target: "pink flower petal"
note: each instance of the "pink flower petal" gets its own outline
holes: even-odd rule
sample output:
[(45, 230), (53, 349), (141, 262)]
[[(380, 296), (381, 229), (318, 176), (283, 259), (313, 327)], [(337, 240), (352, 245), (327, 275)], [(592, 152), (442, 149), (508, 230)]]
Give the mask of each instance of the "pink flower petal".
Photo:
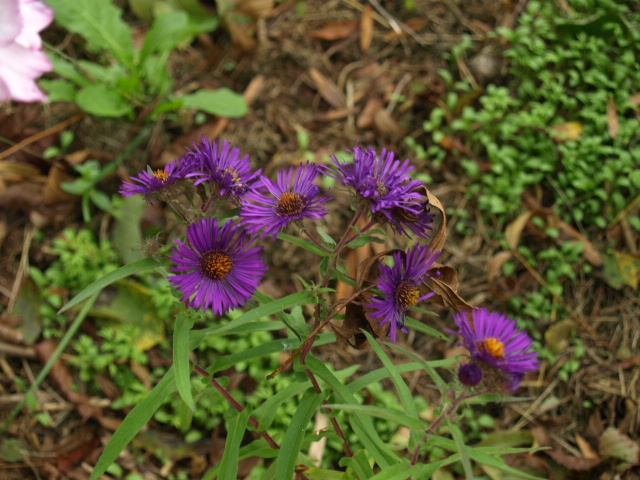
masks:
[(54, 18), (54, 11), (40, 0), (20, 0), (20, 14), (22, 21), (23, 28), (19, 35), (15, 38), (15, 42), (26, 48), (35, 49), (40, 49), (42, 44), (39, 32), (48, 26)]
[(25, 102), (46, 101), (47, 98), (34, 81), (44, 73), (52, 70), (52, 65), (50, 60), (43, 52), (30, 50), (16, 44), (0, 48), (0, 101), (5, 101), (11, 99)]
[(0, 0), (0, 46), (3, 46), (13, 42), (15, 38), (19, 35), (23, 25), (22, 18), (20, 14), (19, 0)]

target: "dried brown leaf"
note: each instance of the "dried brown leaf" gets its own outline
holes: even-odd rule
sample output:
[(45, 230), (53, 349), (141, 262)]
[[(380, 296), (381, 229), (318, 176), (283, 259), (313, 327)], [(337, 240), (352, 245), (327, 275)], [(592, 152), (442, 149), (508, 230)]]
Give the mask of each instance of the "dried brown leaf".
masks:
[(371, 4), (367, 4), (364, 10), (363, 9), (360, 25), (360, 48), (363, 53), (367, 53), (370, 47), (372, 41), (374, 22), (373, 24), (372, 9)]
[(431, 236), (430, 248), (435, 251), (441, 251), (444, 247), (446, 240), (447, 233), (446, 228), (447, 221), (445, 209), (437, 197), (424, 187), (425, 192), (429, 201), (429, 205), (434, 207), (441, 213), (441, 220), (436, 231)]
[(254, 18), (265, 18), (271, 13), (274, 7), (274, 0), (236, 0), (234, 8), (234, 12), (237, 13), (247, 15)]
[(502, 276), (502, 268), (505, 263), (512, 257), (512, 253), (507, 251), (502, 251), (494, 255), (490, 260), (487, 267), (487, 278), (489, 283), (491, 283)]
[(599, 458), (598, 454), (592, 446), (580, 435), (576, 433), (576, 442), (584, 458), (591, 459)]
[(310, 36), (315, 39), (332, 41), (350, 37), (358, 31), (358, 22), (354, 21), (335, 21), (325, 24), (321, 29), (310, 32)]
[(61, 189), (61, 183), (73, 181), (74, 179), (68, 172), (64, 165), (55, 162), (49, 172), (43, 193), (45, 202), (49, 205), (71, 202), (79, 200), (80, 196), (72, 195)]
[(404, 130), (396, 119), (385, 109), (379, 109), (374, 112), (373, 120), (375, 128), (383, 134), (393, 138), (399, 138), (404, 137), (405, 133)]
[(338, 87), (334, 83), (315, 68), (311, 68), (309, 72), (311, 78), (323, 99), (329, 103), (333, 107), (338, 109), (346, 107), (346, 101), (343, 94), (339, 91)]
[(607, 106), (607, 111), (608, 131), (612, 138), (616, 139), (618, 135), (619, 129), (619, 120), (616, 107), (615, 100), (613, 96), (611, 96)]
[(530, 210), (525, 212), (520, 215), (511, 223), (506, 227), (505, 232), (506, 239), (510, 246), (512, 250), (516, 250), (525, 227), (534, 215), (536, 211)]
[(378, 97), (374, 96), (369, 98), (366, 103), (363, 109), (358, 116), (356, 122), (356, 126), (360, 129), (366, 129), (371, 128), (374, 124), (374, 116), (377, 111), (383, 108), (382, 100)]

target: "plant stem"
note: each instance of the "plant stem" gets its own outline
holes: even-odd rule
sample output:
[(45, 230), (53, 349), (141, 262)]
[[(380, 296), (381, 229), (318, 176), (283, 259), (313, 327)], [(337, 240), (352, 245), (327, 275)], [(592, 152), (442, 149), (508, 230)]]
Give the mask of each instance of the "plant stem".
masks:
[[(337, 434), (343, 441), (343, 445), (347, 456), (352, 457), (353, 455), (345, 435), (338, 422), (336, 417), (331, 416), (332, 410), (327, 405), (329, 404), (327, 400), (323, 400), (323, 405), (324, 405), (330, 420), (335, 429)], [(307, 374), (317, 393), (321, 395), (322, 390), (317, 381), (314, 374), (308, 369), (304, 369)]]
[[(237, 410), (241, 412), (245, 409), (219, 382), (204, 369), (198, 365), (194, 363), (194, 370), (199, 374), (209, 379), (210, 384), (220, 392), (231, 404)], [(259, 431), (259, 422), (253, 416), (249, 416), (249, 421), (263, 438), (267, 441), (272, 448), (279, 449), (280, 447), (276, 441), (265, 431)]]

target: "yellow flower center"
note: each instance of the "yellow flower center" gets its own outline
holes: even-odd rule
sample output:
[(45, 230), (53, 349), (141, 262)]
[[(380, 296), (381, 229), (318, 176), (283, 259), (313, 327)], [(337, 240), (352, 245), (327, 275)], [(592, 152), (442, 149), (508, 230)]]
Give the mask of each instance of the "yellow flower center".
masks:
[(496, 359), (500, 359), (504, 357), (504, 343), (498, 339), (493, 337), (489, 337), (483, 341), (482, 346), (486, 352)]
[(159, 180), (163, 183), (164, 183), (168, 180), (169, 176), (169, 174), (163, 169), (159, 169), (154, 172), (153, 175)]
[(411, 284), (407, 282), (403, 282), (397, 287), (395, 296), (397, 304), (403, 307), (409, 306), (413, 306), (417, 304), (420, 297), (420, 293), (418, 287)]
[(233, 261), (231, 257), (223, 252), (214, 251), (204, 255), (201, 260), (201, 271), (210, 278), (215, 280), (224, 279), (233, 267)]
[(298, 214), (302, 212), (304, 207), (304, 201), (303, 197), (295, 193), (291, 192), (284, 192), (280, 197), (276, 209), (278, 216), (290, 216)]

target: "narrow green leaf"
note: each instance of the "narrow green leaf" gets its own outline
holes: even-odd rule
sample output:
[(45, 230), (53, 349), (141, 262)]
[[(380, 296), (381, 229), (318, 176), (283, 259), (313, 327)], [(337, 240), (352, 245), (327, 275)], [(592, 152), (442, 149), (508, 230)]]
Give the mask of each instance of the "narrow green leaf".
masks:
[(457, 424), (456, 426), (449, 416), (447, 422), (452, 435), (461, 458), (461, 461), (466, 478), (470, 480), (474, 480), (475, 478), (473, 473), (473, 469), (471, 463), (468, 453), (468, 448), (465, 443), (463, 435)]
[(407, 415), (415, 419), (419, 419), (412, 393), (406, 383), (398, 371), (398, 367), (393, 363), (377, 341), (371, 334), (364, 330), (361, 331), (364, 333), (373, 349), (378, 356), (389, 373), (390, 377), (393, 382), (403, 407)]
[(351, 457), (343, 457), (338, 464), (342, 467), (347, 467), (351, 468), (358, 478), (362, 480), (365, 479), (369, 479), (373, 477), (374, 473), (364, 450), (359, 450)]
[(455, 454), (447, 458), (426, 464), (417, 464), (410, 467), (405, 463), (399, 464), (387, 469), (384, 469), (375, 476), (367, 477), (367, 480), (405, 480), (409, 478), (418, 479), (429, 479), (437, 469), (453, 463), (459, 459), (459, 454)]
[(310, 420), (326, 396), (323, 394), (318, 394), (314, 389), (309, 389), (303, 396), (291, 421), (288, 427), (284, 438), (282, 442), (280, 452), (276, 461), (277, 462), (275, 479), (289, 479), (293, 478), (296, 463), (305, 435)]
[(91, 296), (93, 293), (100, 291), (107, 286), (119, 280), (140, 272), (160, 267), (162, 265), (152, 258), (146, 258), (120, 268), (111, 272), (99, 279), (93, 282), (79, 293), (70, 301), (57, 312), (58, 315), (74, 307)]
[(193, 317), (188, 315), (187, 312), (182, 312), (177, 315), (174, 327), (173, 358), (175, 372), (175, 376), (177, 389), (182, 399), (189, 409), (195, 412), (195, 404), (192, 393), (191, 378), (191, 366), (189, 362), (189, 332), (193, 325)]
[(403, 425), (415, 430), (425, 430), (426, 428), (425, 424), (420, 420), (412, 416), (386, 408), (369, 405), (337, 404), (331, 404), (326, 407), (338, 410), (342, 410), (350, 412), (355, 412), (362, 413), (367, 415), (384, 419), (395, 423), (399, 425)]
[(246, 430), (250, 414), (247, 408), (242, 411), (236, 413), (229, 418), (227, 424), (227, 435), (224, 452), (220, 465), (218, 480), (236, 480), (238, 472), (239, 456), (240, 447)]
[[(231, 367), (241, 362), (248, 361), (255, 358), (260, 358), (265, 356), (290, 350), (295, 350), (300, 346), (301, 342), (297, 339), (287, 338), (289, 339), (278, 339), (241, 352), (217, 358), (209, 369), (209, 373), (213, 373), (221, 371)], [(314, 343), (315, 347), (335, 342), (335, 336), (332, 332), (318, 335)]]
[(459, 360), (456, 357), (437, 361), (427, 361), (415, 353), (387, 341), (387, 345), (401, 352), (405, 355), (421, 363), (424, 368), (437, 386), (442, 388), (447, 385), (440, 375), (435, 369), (435, 367), (448, 367)]
[(176, 390), (174, 371), (172, 366), (151, 391), (127, 416), (118, 428), (105, 448), (96, 465), (91, 475), (90, 480), (95, 480), (106, 472), (107, 468), (112, 464), (131, 441), (149, 421), (168, 396)]
[(310, 241), (291, 235), (287, 234), (283, 232), (279, 232), (277, 236), (278, 239), (286, 241), (300, 247), (313, 253), (320, 256), (327, 257), (331, 257), (335, 254), (327, 252), (315, 244)]
[(134, 48), (132, 31), (128, 24), (121, 18), (123, 12), (110, 0), (47, 0), (47, 4), (55, 10), (55, 21), (70, 32), (80, 34), (87, 42), (87, 47), (90, 51), (97, 52), (105, 50), (122, 63), (131, 69), (134, 65)]
[(514, 468), (508, 465), (500, 458), (491, 455), (478, 448), (466, 447), (466, 451), (469, 457), (475, 461), (475, 462), (491, 466), (520, 478), (531, 480), (543, 480), (543, 479)]
[[(359, 412), (354, 412), (350, 418), (353, 429), (355, 433), (373, 458), (381, 467), (385, 468), (395, 464), (400, 461), (399, 457), (382, 441), (377, 432), (370, 417), (364, 415)], [(310, 354), (307, 358), (307, 366), (319, 377), (330, 386), (335, 394), (346, 404), (359, 405), (352, 393), (346, 388), (324, 364)]]
[(437, 338), (441, 340), (448, 341), (448, 337), (441, 332), (430, 326), (411, 317), (406, 317), (405, 322), (406, 326), (414, 330), (431, 336)]
[(299, 305), (305, 305), (314, 302), (314, 297), (312, 293), (307, 291), (303, 291), (288, 296), (262, 305), (247, 312), (225, 325), (211, 327), (200, 330), (192, 331), (190, 338), (190, 348), (197, 348), (204, 338), (209, 335), (218, 334), (231, 331), (241, 326), (270, 315), (278, 313), (286, 309)]
[(234, 118), (238, 118), (244, 116), (248, 111), (248, 105), (243, 96), (227, 88), (223, 87), (216, 90), (200, 90), (195, 93), (184, 95), (177, 98), (183, 102), (183, 107), (202, 111), (223, 117)]

